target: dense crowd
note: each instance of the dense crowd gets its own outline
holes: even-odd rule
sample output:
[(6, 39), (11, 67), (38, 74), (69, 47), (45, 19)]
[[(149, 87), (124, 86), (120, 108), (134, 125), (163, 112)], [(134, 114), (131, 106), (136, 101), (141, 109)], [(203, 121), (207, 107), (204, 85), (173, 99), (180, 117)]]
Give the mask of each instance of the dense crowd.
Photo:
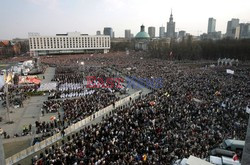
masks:
[(36, 133), (38, 134), (42, 133), (42, 137), (47, 137), (59, 132), (66, 128), (66, 127), (91, 115), (101, 109), (107, 106), (115, 103), (119, 98), (114, 92), (114, 91), (107, 88), (102, 88), (98, 89), (94, 88), (86, 88), (86, 79), (83, 74), (90, 74), (94, 75), (98, 77), (102, 77), (109, 76), (109, 73), (99, 69), (100, 68), (87, 68), (83, 72), (79, 71), (77, 67), (71, 67), (73, 68), (65, 67), (57, 67), (55, 75), (52, 81), (56, 81), (58, 84), (57, 89), (49, 92), (50, 94), (49, 100), (43, 103), (42, 112), (43, 117), (45, 113), (58, 113), (57, 117), (53, 118), (48, 122), (36, 122)]
[[(130, 107), (116, 112), (112, 116), (105, 119), (102, 123), (85, 128), (78, 133), (74, 135), (61, 145), (55, 146), (46, 150), (44, 154), (34, 158), (34, 163), (38, 159), (41, 164), (170, 164), (176, 160), (193, 155), (201, 158), (205, 158), (209, 156), (209, 151), (217, 147), (226, 139), (232, 139), (245, 140), (247, 125), (248, 114), (246, 114), (246, 108), (250, 101), (250, 71), (249, 67), (232, 67), (235, 71), (234, 75), (226, 74), (224, 67), (202, 67), (198, 64), (178, 64), (171, 62), (162, 60), (142, 58), (142, 55), (128, 57), (124, 55), (111, 54), (106, 57), (95, 58), (91, 56), (81, 57), (81, 60), (86, 60), (85, 64), (114, 64), (115, 69), (119, 70), (131, 76), (144, 77), (163, 77), (164, 83), (162, 88), (153, 90), (146, 98), (139, 99)], [(68, 117), (76, 119), (82, 116), (83, 111), (76, 113), (69, 110)], [(75, 104), (79, 101), (74, 101), (67, 105), (76, 109), (81, 109), (85, 106), (83, 102), (79, 106)], [(67, 58), (59, 62), (70, 60)], [(93, 107), (91, 103), (86, 106)]]

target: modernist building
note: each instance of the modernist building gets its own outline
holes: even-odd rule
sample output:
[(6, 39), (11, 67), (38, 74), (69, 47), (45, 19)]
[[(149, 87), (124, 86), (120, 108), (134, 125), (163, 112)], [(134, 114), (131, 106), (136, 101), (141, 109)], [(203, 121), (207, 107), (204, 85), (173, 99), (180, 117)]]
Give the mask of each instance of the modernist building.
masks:
[(105, 35), (109, 35), (111, 38), (115, 38), (114, 37), (113, 29), (110, 27), (105, 27), (103, 33)]
[(215, 32), (216, 23), (216, 19), (212, 18), (209, 18), (208, 23), (208, 27), (207, 32), (208, 34), (214, 32)]
[(159, 36), (160, 38), (164, 38), (165, 36), (165, 27), (163, 26), (159, 28)]
[(55, 36), (41, 36), (37, 33), (29, 33), (29, 42), (30, 52), (32, 56), (51, 54), (75, 53), (99, 52), (107, 53), (109, 51), (110, 47), (110, 36), (101, 35), (91, 36), (84, 34), (80, 34), (80, 32), (69, 32), (71, 33), (63, 34), (58, 34)]
[(174, 38), (175, 36), (175, 23), (173, 20), (172, 10), (171, 12), (171, 16), (170, 14), (169, 22), (167, 22), (167, 32), (166, 36), (170, 38)]
[(151, 38), (155, 38), (155, 27), (148, 27), (148, 33)]
[(135, 49), (138, 50), (147, 50), (148, 48), (148, 44), (150, 40), (150, 38), (149, 34), (145, 32), (145, 26), (143, 25), (142, 24), (140, 32), (136, 34), (138, 35), (135, 36)]
[(237, 30), (236, 29), (239, 25), (239, 19), (234, 19), (234, 18), (230, 21), (228, 21), (227, 26), (226, 36), (228, 37), (235, 38), (235, 33), (233, 33)]
[(126, 31), (125, 29), (125, 39), (126, 39), (130, 40), (131, 38), (131, 30), (127, 29)]
[(240, 38), (250, 38), (250, 23), (241, 23), (240, 26)]

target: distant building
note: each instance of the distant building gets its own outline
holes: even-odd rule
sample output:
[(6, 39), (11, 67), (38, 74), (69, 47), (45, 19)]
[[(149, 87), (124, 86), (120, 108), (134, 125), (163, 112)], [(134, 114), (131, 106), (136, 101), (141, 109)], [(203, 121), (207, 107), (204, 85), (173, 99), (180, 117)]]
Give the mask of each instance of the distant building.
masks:
[(240, 26), (240, 38), (250, 38), (250, 23), (241, 23)]
[(19, 42), (15, 43), (11, 41), (7, 40), (3, 40), (5, 41), (0, 41), (0, 55), (19, 55), (21, 52), (21, 46)]
[(179, 30), (179, 34), (178, 37), (181, 38), (186, 37), (186, 31), (182, 31), (184, 30), (180, 31)]
[(33, 56), (51, 54), (76, 53), (95, 52), (101, 52), (106, 53), (109, 51), (110, 47), (110, 36), (100, 35), (91, 36), (84, 34), (79, 33), (81, 32), (70, 32), (66, 34), (58, 34), (55, 36), (47, 36), (33, 35), (29, 35), (29, 44), (31, 56)]
[(103, 33), (104, 35), (108, 35), (111, 37), (109, 38), (114, 38), (113, 33), (113, 29), (110, 27), (105, 27)]
[(115, 32), (113, 30), (112, 37), (113, 38), (115, 38)]
[(148, 33), (151, 38), (155, 38), (155, 27), (148, 27)]
[(101, 35), (101, 31), (96, 31), (96, 35)]
[(218, 40), (222, 38), (222, 34), (221, 31), (217, 31), (219, 32), (211, 32), (207, 34), (205, 33), (201, 35), (200, 34), (200, 39), (203, 40), (208, 40), (209, 39), (214, 40)]
[(237, 26), (237, 27), (233, 29), (233, 38), (236, 39), (240, 39), (240, 26)]
[(216, 19), (212, 18), (209, 18), (208, 21), (208, 27), (207, 32), (208, 34), (212, 32), (215, 32), (216, 23)]
[(142, 24), (140, 32), (136, 34), (138, 35), (135, 36), (135, 49), (138, 50), (147, 50), (148, 48), (148, 44), (150, 40), (150, 38), (149, 34), (145, 32), (145, 26), (143, 25)]
[(175, 23), (173, 20), (172, 10), (171, 12), (171, 16), (170, 14), (169, 22), (167, 22), (167, 31), (166, 36), (170, 38), (174, 38), (175, 36)]
[(239, 19), (234, 19), (234, 18), (230, 21), (228, 21), (227, 26), (226, 37), (235, 38), (235, 34), (232, 32), (236, 32), (236, 27), (240, 26), (239, 25)]
[(163, 26), (159, 28), (159, 36), (160, 38), (164, 38), (165, 36), (165, 27)]
[(131, 30), (127, 29), (126, 31), (125, 29), (125, 39), (126, 39), (130, 40), (131, 38)]

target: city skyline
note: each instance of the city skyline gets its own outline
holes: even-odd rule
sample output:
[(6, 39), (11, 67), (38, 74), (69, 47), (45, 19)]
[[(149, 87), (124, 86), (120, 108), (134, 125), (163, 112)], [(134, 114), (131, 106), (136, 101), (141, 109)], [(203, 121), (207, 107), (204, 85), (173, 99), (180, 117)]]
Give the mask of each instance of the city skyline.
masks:
[(166, 23), (168, 22), (172, 7), (176, 32), (183, 30), (193, 35), (197, 35), (207, 32), (207, 22), (208, 18), (213, 17), (216, 21), (216, 30), (225, 33), (227, 26), (227, 22), (233, 18), (238, 18), (242, 24), (250, 21), (250, 11), (247, 6), (250, 6), (250, 2), (243, 0), (237, 1), (237, 9), (235, 6), (235, 1), (229, 0), (227, 1), (223, 0), (219, 2), (214, 0), (212, 0), (206, 5), (198, 3), (201, 1), (193, 0), (187, 2), (178, 0), (179, 1), (160, 0), (152, 1), (134, 0), (136, 1), (128, 0), (129, 1), (121, 0), (96, 0), (92, 1), (88, 0), (75, 0), (73, 3), (65, 0), (14, 0), (10, 1), (3, 1), (0, 7), (0, 13), (2, 18), (0, 32), (0, 39), (28, 38), (28, 32), (38, 32), (43, 35), (54, 35), (58, 33), (63, 33), (77, 31), (94, 36), (98, 30), (102, 32), (104, 27), (111, 27), (115, 33), (116, 37), (124, 37), (124, 29), (131, 29), (131, 33), (135, 34), (140, 31), (139, 27), (143, 24), (147, 28), (151, 26), (156, 27), (156, 37), (159, 33), (159, 28), (163, 25), (166, 29)]

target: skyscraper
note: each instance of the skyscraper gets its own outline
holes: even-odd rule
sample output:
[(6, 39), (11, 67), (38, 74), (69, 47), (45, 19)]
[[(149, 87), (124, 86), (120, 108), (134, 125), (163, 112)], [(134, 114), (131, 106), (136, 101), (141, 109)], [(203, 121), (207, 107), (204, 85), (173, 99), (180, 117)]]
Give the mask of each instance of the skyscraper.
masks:
[(208, 26), (207, 33), (215, 32), (216, 23), (216, 19), (212, 18), (209, 18), (208, 21)]
[(240, 38), (250, 38), (250, 23), (241, 23), (240, 26)]
[(148, 33), (151, 38), (155, 38), (155, 27), (148, 27)]
[(165, 36), (165, 27), (163, 26), (159, 28), (159, 36), (160, 38), (164, 38)]
[(125, 29), (125, 39), (131, 39), (131, 30), (127, 29), (126, 31)]
[(235, 32), (236, 27), (240, 26), (239, 25), (239, 19), (234, 19), (234, 18), (230, 21), (228, 21), (227, 26), (226, 36), (229, 37), (234, 37), (234, 33), (232, 32)]
[(171, 12), (171, 16), (170, 14), (169, 22), (167, 22), (167, 37), (174, 38), (175, 36), (175, 22), (173, 20), (172, 9)]
[(113, 29), (110, 27), (105, 27), (103, 33), (105, 35), (109, 35), (112, 39), (114, 37), (113, 34)]

